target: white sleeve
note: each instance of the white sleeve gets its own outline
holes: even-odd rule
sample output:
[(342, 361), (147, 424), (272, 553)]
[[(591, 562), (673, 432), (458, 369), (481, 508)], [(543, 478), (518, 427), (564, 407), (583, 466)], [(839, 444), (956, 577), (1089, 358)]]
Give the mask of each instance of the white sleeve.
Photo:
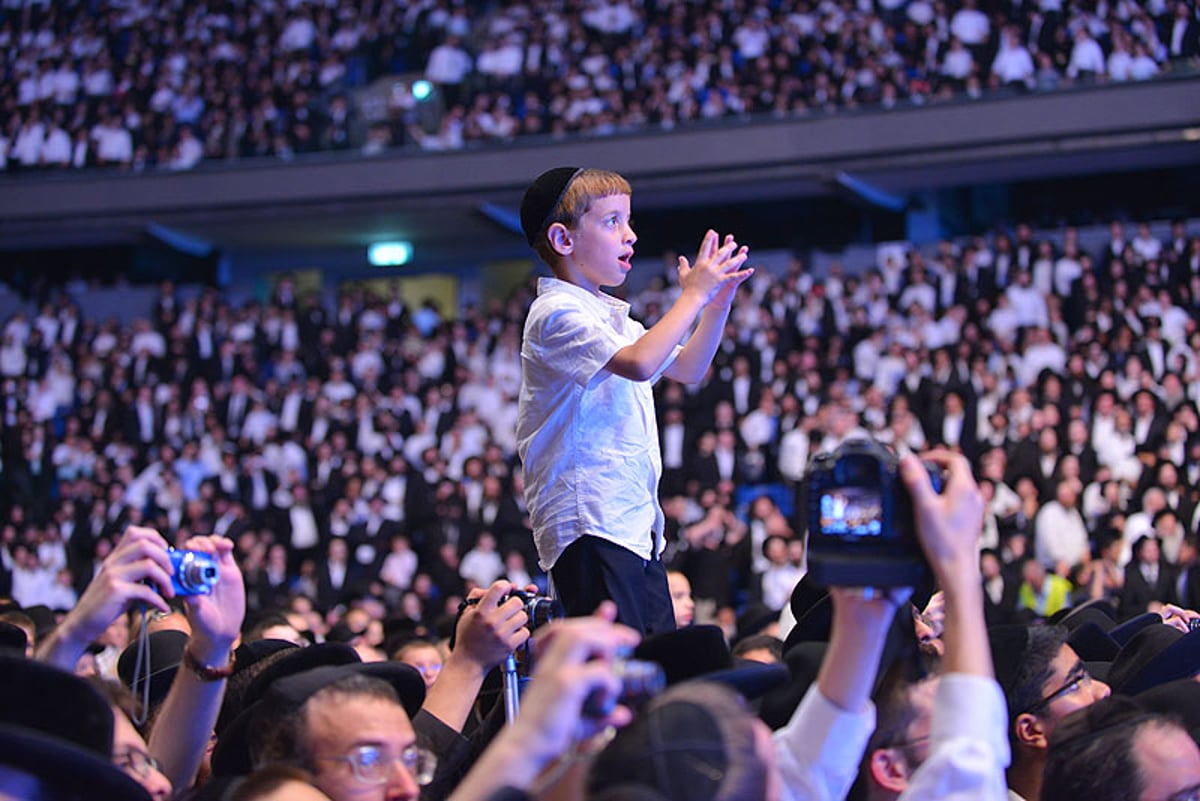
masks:
[(856, 714), (841, 709), (824, 697), (814, 682), (808, 691), (788, 724), (773, 735), (776, 761), (782, 780), (782, 801), (841, 801), (849, 791), (855, 779), (860, 761), (876, 722), (875, 706), (871, 704)]
[(914, 774), (907, 788), (900, 796), (901, 801), (1005, 801), (1008, 797), (1005, 774), (1011, 756), (1007, 733), (1007, 707), (999, 685), (992, 679), (966, 674), (948, 674), (941, 677), (935, 701), (932, 725), (930, 755)]

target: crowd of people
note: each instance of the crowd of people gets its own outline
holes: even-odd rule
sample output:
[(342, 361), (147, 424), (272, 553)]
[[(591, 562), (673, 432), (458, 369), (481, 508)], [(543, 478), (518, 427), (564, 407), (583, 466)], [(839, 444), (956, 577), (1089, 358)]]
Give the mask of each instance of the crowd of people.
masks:
[[(534, 288), (460, 311), (346, 290), (329, 307), (284, 276), (267, 299), (232, 307), (218, 289), (162, 286), (154, 306), (128, 324), (91, 318), (69, 293), (52, 290), (4, 323), (0, 345), (2, 483), (0, 636), (37, 662), (5, 657), (5, 669), (63, 689), (2, 711), (3, 724), (81, 742), (53, 725), (42, 698), (91, 696), (110, 735), (84, 746), (114, 761), (157, 799), (191, 786), (208, 797), (267, 798), (290, 782), (311, 782), (336, 801), (373, 786), (401, 798), (533, 797), (591, 761), (577, 798), (627, 798), (621, 780), (653, 787), (673, 798), (941, 798), (950, 786), (966, 797), (1081, 798), (1097, 792), (1087, 781), (1120, 781), (1119, 797), (1185, 797), (1200, 784), (1200, 756), (1183, 727), (1149, 709), (1188, 715), (1200, 661), (1196, 544), (1200, 497), (1200, 241), (1194, 222), (1179, 220), (1157, 237), (1149, 225), (1112, 222), (1102, 247), (1085, 248), (1074, 228), (1038, 233), (1026, 225), (931, 248), (883, 249), (878, 264), (812, 275), (798, 258), (779, 274), (762, 269), (740, 288), (712, 366), (698, 384), (657, 384), (669, 577), (679, 631), (647, 638), (633, 654), (663, 664), (669, 684), (610, 744), (571, 745), (575, 734), (631, 721), (611, 665), (638, 640), (608, 609), (537, 629), (532, 677), (513, 726), (486, 675), (532, 636), (519, 590), (546, 591), (533, 546), (515, 437), (522, 325)], [(818, 588), (806, 577), (805, 516), (796, 500), (809, 456), (865, 436), (894, 448), (915, 501), (917, 527), (940, 592), (912, 597)], [(220, 569), (212, 594), (174, 599), (168, 545), (207, 552)], [(680, 290), (670, 271), (628, 297), (637, 318), (653, 325)], [(711, 672), (756, 701), (758, 719), (737, 703), (711, 721), (726, 702), (685, 680)], [(939, 496), (910, 456), (932, 450), (946, 480)], [(122, 679), (125, 689), (79, 690), (68, 671)], [(1115, 774), (1088, 767), (1097, 743), (1126, 760)], [(719, 789), (736, 763), (764, 790)], [(677, 753), (655, 731), (708, 732)]]
[[(796, 259), (783, 275), (759, 274), (742, 290), (710, 372), (695, 386), (665, 380), (656, 387), (664, 469), (660, 492), (667, 521), (667, 562), (687, 577), (702, 620), (720, 619), (731, 634), (750, 603), (780, 611), (804, 569), (803, 520), (795, 499), (809, 457), (857, 436), (876, 438), (901, 454), (947, 445), (971, 457), (989, 500), (981, 547), (997, 614), (1008, 620), (1020, 606), (1044, 617), (1081, 598), (1113, 600), (1127, 617), (1158, 601), (1198, 606), (1193, 576), (1200, 476), (1196, 300), (1200, 293), (1200, 241), (1178, 220), (1166, 241), (1115, 221), (1103, 252), (1082, 252), (1073, 228), (1041, 239), (1025, 224), (1012, 232), (893, 255), (858, 275), (836, 265), (817, 279)], [(445, 318), (432, 302), (410, 309), (403, 298), (344, 292), (328, 310), (319, 295), (300, 298), (286, 276), (269, 300), (231, 308), (214, 288), (184, 293), (165, 283), (152, 310), (129, 325), (89, 318), (66, 292), (47, 297), (35, 315), (19, 311), (4, 324), (0, 352), (4, 405), (0, 591), (27, 605), (69, 610), (127, 525), (151, 525), (181, 541), (196, 533), (217, 533), (234, 540), (255, 608), (271, 608), (300, 593), (327, 613), (364, 594), (380, 598), (428, 631), (472, 589), (500, 579), (546, 585), (531, 539), (514, 425), (520, 380), (520, 328), (532, 287)], [(630, 298), (636, 315), (653, 324), (679, 287), (666, 275)]]
[[(13, 172), (96, 167), (188, 169), (205, 160), (293, 156), (314, 151), (360, 149), (367, 154), (405, 144), (438, 151), (526, 135), (608, 135), (748, 115), (793, 116), (840, 109), (918, 104), (995, 92), (1051, 91), (1080, 84), (1145, 80), (1190, 65), (1200, 53), (1200, 22), (1189, 0), (1099, 3), (912, 2), (667, 2), (613, 0), (464, 3), (451, 0), (265, 3), (139, 2), (11, 3), (0, 6), (0, 169)], [(408, 85), (389, 95), (385, 114), (359, 108), (354, 92), (385, 75), (425, 75), (434, 92), (414, 93)]]
[[(129, 323), (92, 319), (67, 291), (50, 289), (0, 330), (2, 489), (0, 647), (6, 697), (0, 708), (0, 788), (20, 796), (268, 799), (272, 797), (454, 799), (686, 797), (693, 799), (1188, 798), (1200, 785), (1196, 681), (1200, 659), (1195, 531), (1200, 507), (1200, 239), (1191, 221), (1174, 221), (1164, 239), (1145, 224), (1112, 223), (1103, 246), (1085, 248), (1075, 228), (1038, 233), (1026, 225), (932, 248), (883, 248), (878, 265), (812, 276), (798, 258), (782, 272), (760, 270), (740, 287), (712, 366), (698, 384), (656, 384), (670, 591), (678, 630), (646, 637), (616, 623), (616, 606), (534, 627), (524, 596), (546, 591), (529, 528), (515, 428), (522, 327), (534, 287), (457, 312), (346, 290), (328, 307), (284, 275), (266, 300), (231, 306), (219, 289), (161, 287), (154, 305)], [(805, 519), (796, 498), (809, 457), (861, 437), (895, 448), (936, 590), (883, 592), (816, 586), (806, 574)], [(680, 290), (670, 271), (627, 297), (637, 318), (653, 326)], [(199, 551), (212, 560), (208, 594), (186, 595), (167, 547)], [(496, 672), (515, 653), (529, 678), (517, 705)], [(632, 680), (628, 657), (660, 667), (668, 689)], [(943, 487), (937, 494), (914, 453), (936, 463)]]

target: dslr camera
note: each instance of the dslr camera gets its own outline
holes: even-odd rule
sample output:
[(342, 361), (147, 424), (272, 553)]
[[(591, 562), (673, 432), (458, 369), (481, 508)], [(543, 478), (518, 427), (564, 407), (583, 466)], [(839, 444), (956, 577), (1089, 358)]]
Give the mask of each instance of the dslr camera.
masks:
[(564, 611), (561, 603), (557, 600), (549, 597), (514, 589), (500, 599), (501, 605), (514, 597), (521, 600), (528, 618), (527, 627), (532, 631), (550, 622), (564, 617)]
[(209, 595), (219, 580), (219, 567), (214, 557), (207, 553), (200, 551), (168, 549), (168, 554), (172, 567), (172, 585), (177, 596)]
[[(527, 627), (532, 631), (550, 622), (564, 617), (564, 610), (559, 600), (515, 589), (499, 598), (498, 605), (502, 605), (512, 598), (519, 598), (522, 602), (527, 618)], [(463, 602), (462, 608), (478, 604), (480, 598), (472, 598)]]
[[(856, 439), (847, 441), (832, 452), (815, 456), (810, 463), (804, 481), (808, 529), (809, 570), (817, 583), (829, 586), (866, 587), (915, 587), (928, 575), (928, 565), (916, 532), (912, 500), (898, 472), (899, 461), (894, 452), (874, 440)], [(941, 472), (935, 465), (925, 463), (935, 490), (941, 492)]]

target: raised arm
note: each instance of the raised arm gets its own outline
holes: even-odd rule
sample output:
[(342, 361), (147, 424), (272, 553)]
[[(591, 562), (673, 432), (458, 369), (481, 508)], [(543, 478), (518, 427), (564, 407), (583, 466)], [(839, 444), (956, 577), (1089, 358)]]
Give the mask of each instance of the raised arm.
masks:
[(606, 601), (595, 616), (557, 621), (538, 631), (536, 646), (538, 661), (530, 683), (522, 698), (521, 710), (514, 725), (505, 728), (485, 751), (451, 797), (451, 801), (482, 801), (503, 788), (529, 789), (542, 771), (552, 760), (569, 752), (577, 738), (600, 730), (607, 725), (625, 725), (631, 718), (629, 710), (617, 705), (607, 718), (585, 721), (581, 709), (591, 692), (598, 690), (614, 698), (620, 691), (620, 681), (613, 673), (612, 666), (619, 653), (636, 645), (639, 638), (636, 631), (615, 623), (616, 606)]
[(929, 756), (913, 775), (901, 798), (927, 801), (1001, 801), (1009, 796), (1004, 775), (1011, 758), (1007, 732), (1007, 710), (1002, 692), (995, 680), (985, 619), (977, 543), (982, 524), (984, 501), (964, 456), (940, 449), (924, 456), (940, 466), (946, 475), (942, 494), (934, 492), (926, 470), (914, 456), (904, 458), (900, 472), (913, 498), (918, 534), (935, 577), (945, 595), (945, 617), (943, 671), (934, 705)]
[[(694, 266), (681, 256), (678, 265), (682, 294), (660, 320), (635, 342), (617, 351), (605, 367), (614, 374), (637, 381), (649, 380), (660, 369), (687, 334), (698, 316), (705, 311), (701, 327), (705, 333), (693, 354), (687, 356), (684, 369), (673, 364), (666, 374), (688, 382), (700, 381), (718, 344), (734, 288), (753, 274), (753, 270), (740, 270), (748, 255), (748, 248), (739, 248), (730, 234), (721, 245), (717, 232), (710, 230), (703, 239)], [(710, 308), (713, 303), (719, 304), (723, 298), (724, 309)], [(707, 358), (701, 358), (705, 348), (709, 348)]]
[(155, 720), (148, 742), (149, 752), (160, 761), (163, 773), (180, 789), (191, 787), (204, 756), (222, 703), (228, 675), (232, 670), (231, 655), (243, 622), (245, 613), (245, 590), (242, 575), (234, 558), (232, 540), (219, 536), (189, 538), (186, 548), (211, 554), (217, 560), (219, 579), (211, 594), (189, 596), (185, 604), (192, 631), (184, 653), (184, 660), (177, 671), (171, 687)]
[(171, 611), (165, 599), (173, 596), (170, 559), (167, 553), (167, 543), (157, 531), (149, 528), (129, 526), (117, 546), (104, 561), (99, 572), (88, 585), (75, 607), (45, 640), (39, 644), (35, 657), (71, 672), (89, 645), (135, 602), (165, 613)]
[(427, 695), (422, 709), (455, 731), (462, 731), (486, 675), (528, 639), (527, 616), (519, 599), (511, 598), (501, 604), (500, 599), (516, 587), (510, 582), (501, 580), (494, 583), (485, 592), (473, 591), (471, 596), (479, 598), (478, 603), (466, 607), (456, 626), (455, 646)]

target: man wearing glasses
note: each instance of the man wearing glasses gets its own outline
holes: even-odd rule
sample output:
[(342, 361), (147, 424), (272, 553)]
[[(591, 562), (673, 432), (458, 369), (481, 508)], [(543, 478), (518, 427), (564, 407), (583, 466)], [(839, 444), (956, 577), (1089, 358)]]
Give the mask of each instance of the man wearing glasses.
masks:
[(1087, 707), (1111, 694), (1108, 685), (1090, 675), (1080, 658), (1067, 642), (1065, 629), (1055, 626), (1013, 626), (994, 627), (989, 632), (997, 679), (1005, 693), (1009, 714), (1009, 738), (1012, 751), (1012, 761), (1007, 774), (1010, 801), (1035, 801), (1042, 796), (1042, 778), (1050, 737), (1064, 718), (1073, 711)]
[(264, 707), (251, 723), (250, 742), (256, 766), (282, 762), (301, 766), (313, 774), (316, 786), (334, 801), (416, 801), (422, 786), (432, 780), (437, 763), (433, 754), (417, 746), (411, 719), (424, 699), (424, 685), (418, 673), (407, 666), (392, 663), (389, 680), (365, 674), (363, 665), (318, 668), (274, 682), (263, 701)]

